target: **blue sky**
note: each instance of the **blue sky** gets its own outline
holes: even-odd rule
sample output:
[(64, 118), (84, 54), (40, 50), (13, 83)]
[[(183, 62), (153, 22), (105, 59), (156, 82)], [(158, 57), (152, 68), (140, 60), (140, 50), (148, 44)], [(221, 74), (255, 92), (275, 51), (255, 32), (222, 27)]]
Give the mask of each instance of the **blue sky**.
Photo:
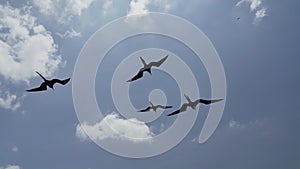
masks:
[[(16, 0), (1, 1), (0, 10), (0, 169), (54, 169), (141, 168), (202, 168), (206, 169), (217, 168), (250, 168), (287, 168), (294, 169), (299, 168), (300, 138), (298, 132), (300, 116), (299, 111), (299, 53), (298, 40), (300, 36), (299, 16), (298, 9), (300, 2), (296, 1), (246, 0), (239, 1), (195, 0), (186, 1), (172, 0), (57, 0), (36, 0), (20, 2)], [(227, 93), (225, 110), (218, 128), (209, 140), (203, 144), (196, 142), (210, 107), (200, 106), (195, 124), (187, 136), (174, 148), (160, 155), (149, 158), (134, 159), (117, 156), (102, 149), (83, 134), (73, 105), (72, 90), (72, 82), (65, 86), (55, 86), (55, 90), (39, 93), (25, 93), (26, 89), (40, 84), (41, 80), (35, 73), (36, 69), (48, 78), (57, 77), (61, 78), (72, 77), (76, 60), (86, 41), (100, 28), (111, 21), (120, 17), (133, 14), (148, 14), (148, 12), (163, 12), (179, 16), (194, 24), (206, 34), (216, 48), (224, 67), (227, 84)], [(193, 53), (180, 43), (168, 38), (151, 35), (128, 38), (114, 47), (107, 55), (96, 77), (96, 90), (97, 102), (107, 116), (123, 124), (115, 126), (122, 129), (129, 124), (111, 113), (115, 111), (110, 92), (110, 80), (116, 66), (127, 56), (138, 50), (146, 48), (160, 48), (173, 52), (184, 60), (195, 74), (201, 96), (210, 98), (209, 78), (201, 62)], [(130, 85), (131, 99), (137, 109), (147, 107), (148, 95), (153, 87), (142, 88), (153, 78), (162, 79), (165, 83), (151, 85), (164, 90), (169, 104), (176, 105), (180, 104), (178, 86), (173, 85), (173, 79), (159, 70), (154, 70), (155, 77), (146, 75), (144, 80)], [(128, 126), (142, 137), (147, 137), (165, 130), (174, 122), (175, 118), (167, 118), (163, 115), (156, 121), (148, 124), (141, 130), (135, 126)], [(101, 133), (96, 132), (95, 138), (106, 139), (115, 139), (108, 131)]]

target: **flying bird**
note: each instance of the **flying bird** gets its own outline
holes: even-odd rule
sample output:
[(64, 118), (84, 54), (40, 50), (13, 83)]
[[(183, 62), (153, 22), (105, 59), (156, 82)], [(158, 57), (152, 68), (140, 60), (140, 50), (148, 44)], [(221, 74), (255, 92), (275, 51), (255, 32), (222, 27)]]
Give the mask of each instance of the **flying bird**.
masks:
[(148, 64), (145, 61), (141, 56), (140, 58), (141, 60), (144, 66), (144, 67), (139, 70), (139, 71), (134, 77), (127, 81), (128, 82), (132, 82), (143, 77), (144, 72), (147, 72), (152, 75), (151, 69), (153, 66), (158, 67), (163, 63), (165, 62), (165, 61), (168, 57), (168, 55), (165, 56), (165, 57), (160, 60), (156, 62), (152, 62)]
[(199, 99), (192, 102), (188, 96), (186, 95), (184, 95), (188, 102), (189, 103), (184, 103), (181, 107), (181, 108), (177, 110), (172, 113), (171, 113), (166, 116), (170, 116), (178, 114), (186, 111), (188, 107), (190, 107), (195, 110), (197, 105), (201, 103), (205, 104), (206, 105), (218, 102), (223, 100), (224, 99), (210, 100)]
[(147, 112), (151, 110), (151, 109), (155, 111), (155, 113), (158, 108), (164, 109), (168, 109), (173, 107), (172, 106), (168, 106), (158, 105), (153, 105), (151, 101), (150, 103), (150, 104), (151, 105), (146, 108), (142, 110), (137, 111), (140, 112)]
[(237, 16), (237, 20), (240, 20), (242, 18), (238, 17)]
[(48, 80), (42, 76), (39, 72), (36, 71), (36, 72), (44, 81), (39, 87), (27, 90), (25, 91), (30, 92), (34, 92), (47, 90), (47, 86), (54, 90), (54, 84), (58, 83), (62, 85), (63, 85), (67, 84), (70, 80), (70, 78), (64, 79), (65, 80), (56, 79)]

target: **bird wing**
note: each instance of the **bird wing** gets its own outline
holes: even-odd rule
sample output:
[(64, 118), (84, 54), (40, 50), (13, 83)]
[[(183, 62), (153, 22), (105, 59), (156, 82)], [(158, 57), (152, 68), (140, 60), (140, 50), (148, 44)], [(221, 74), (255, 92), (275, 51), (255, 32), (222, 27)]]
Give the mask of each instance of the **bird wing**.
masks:
[(70, 78), (68, 78), (63, 80), (57, 79), (53, 79), (49, 82), (54, 84), (56, 83), (60, 83), (59, 84), (63, 85), (67, 84), (70, 80)]
[(206, 104), (206, 105), (217, 102), (224, 100), (223, 99), (209, 100), (202, 99), (198, 99), (197, 102), (200, 103)]
[(172, 113), (171, 113), (166, 116), (170, 116), (178, 114), (187, 110), (188, 104), (187, 105), (186, 103), (182, 105), (180, 109), (177, 110)]
[(160, 60), (156, 62), (152, 62), (148, 65), (159, 67), (162, 63), (164, 63), (168, 57), (168, 55), (165, 56), (165, 57)]
[(180, 113), (181, 112), (180, 109), (177, 110), (167, 115), (168, 116), (172, 116)]
[(47, 86), (45, 82), (43, 82), (39, 87), (27, 90), (25, 91), (30, 92), (34, 92), (47, 90)]
[(192, 103), (191, 99), (189, 97), (189, 95), (188, 97), (185, 93), (184, 95), (186, 99), (189, 103)]
[(146, 108), (138, 111), (136, 112), (146, 112), (150, 110), (152, 108), (150, 106)]
[(45, 81), (47, 81), (40, 73), (36, 71), (37, 74)]
[(143, 77), (143, 75), (144, 71), (139, 71), (134, 77), (127, 81), (127, 82), (131, 82)]
[(158, 105), (159, 108), (166, 109), (172, 108), (172, 106), (166, 106)]
[(145, 67), (147, 65), (145, 61), (141, 56), (140, 59), (142, 62)]

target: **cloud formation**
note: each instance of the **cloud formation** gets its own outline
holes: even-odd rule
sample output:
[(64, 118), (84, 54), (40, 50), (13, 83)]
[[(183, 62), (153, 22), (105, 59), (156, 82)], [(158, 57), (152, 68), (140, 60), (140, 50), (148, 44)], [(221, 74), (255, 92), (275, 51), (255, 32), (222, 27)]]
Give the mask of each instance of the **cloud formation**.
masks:
[(35, 74), (34, 72), (37, 70), (46, 75), (51, 75), (59, 66), (62, 60), (60, 56), (54, 55), (57, 51), (57, 46), (54, 41), (50, 33), (46, 30), (44, 26), (36, 22), (36, 18), (30, 14), (30, 10), (27, 6), (21, 9), (15, 9), (9, 5), (4, 6), (0, 4), (0, 51), (1, 55), (0, 60), (0, 75), (4, 76), (7, 79), (12, 80), (17, 82), (22, 81), (28, 82)]
[(8, 92), (3, 93), (0, 88), (0, 107), (14, 111), (20, 107), (20, 104), (18, 100), (16, 95), (12, 94), (11, 94)]
[(127, 16), (134, 15), (139, 15), (143, 16), (148, 14), (149, 12), (149, 6), (152, 5), (161, 9), (165, 12), (170, 10), (171, 8), (171, 2), (170, 4), (169, 0), (131, 0), (129, 6), (129, 10), (127, 14)]
[(66, 32), (62, 34), (60, 33), (56, 33), (58, 36), (64, 39), (77, 37), (81, 37), (81, 33), (76, 31), (72, 28), (71, 29), (66, 31)]
[(5, 167), (1, 167), (0, 165), (0, 169), (21, 169), (21, 167), (17, 165), (9, 165)]
[(266, 16), (267, 16), (266, 11), (267, 11), (265, 7), (262, 5), (262, 1), (264, 0), (241, 0), (235, 5), (237, 6), (241, 6), (243, 4), (249, 4), (250, 10), (251, 12), (255, 12), (254, 24), (255, 23), (256, 23)]
[(254, 21), (258, 21), (268, 15), (266, 13), (266, 8), (263, 8), (261, 9), (257, 11), (256, 10), (255, 18), (256, 20)]
[(139, 15), (144, 16), (142, 15), (147, 15), (149, 11), (147, 7), (147, 6), (150, 2), (150, 0), (131, 0), (130, 4), (130, 8), (128, 12), (127, 16), (135, 15)]
[[(83, 124), (78, 124), (76, 128), (76, 135), (80, 140), (85, 141), (89, 140), (89, 136), (92, 140), (116, 139), (121, 139), (130, 141), (134, 142), (147, 141), (151, 140), (153, 134), (152, 133), (147, 125), (143, 122), (139, 121), (136, 119), (124, 119), (120, 118), (118, 114), (114, 113), (111, 113), (103, 118), (101, 121), (93, 125)], [(89, 135), (88, 137), (85, 131), (90, 134)]]
[(84, 10), (90, 7), (93, 2), (95, 2), (95, 0), (33, 0), (33, 5), (38, 8), (38, 9), (42, 14), (46, 15), (53, 16), (57, 19), (59, 23), (67, 23), (72, 20), (73, 17), (77, 16), (81, 16)]
[(102, 10), (103, 10), (103, 14), (106, 15), (111, 7), (113, 3), (113, 1), (111, 0), (106, 0), (103, 5)]

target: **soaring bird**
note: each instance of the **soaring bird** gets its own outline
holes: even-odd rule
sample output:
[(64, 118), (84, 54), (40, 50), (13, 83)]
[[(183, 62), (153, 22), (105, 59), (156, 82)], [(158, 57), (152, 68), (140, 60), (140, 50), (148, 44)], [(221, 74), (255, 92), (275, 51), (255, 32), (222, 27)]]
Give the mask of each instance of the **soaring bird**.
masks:
[(168, 55), (165, 56), (165, 57), (160, 60), (156, 62), (152, 62), (148, 64), (145, 61), (141, 56), (140, 58), (141, 60), (144, 66), (144, 67), (139, 70), (139, 71), (134, 77), (127, 81), (127, 82), (131, 82), (141, 78), (143, 77), (144, 72), (147, 72), (152, 75), (151, 69), (153, 66), (158, 67), (168, 58)]
[(34, 92), (47, 90), (47, 86), (53, 89), (54, 91), (54, 84), (58, 83), (62, 85), (63, 85), (67, 84), (70, 80), (70, 78), (64, 79), (65, 80), (56, 79), (48, 80), (42, 76), (39, 72), (36, 71), (36, 72), (44, 81), (39, 87), (27, 90), (25, 91), (30, 92)]
[(147, 112), (151, 110), (151, 109), (155, 111), (155, 113), (158, 108), (164, 109), (168, 109), (173, 107), (172, 106), (168, 106), (158, 105), (153, 105), (151, 101), (150, 103), (150, 104), (151, 105), (146, 108), (142, 110), (137, 111), (140, 112)]
[(192, 102), (188, 96), (186, 95), (184, 95), (188, 102), (189, 103), (184, 103), (181, 107), (181, 108), (177, 110), (172, 113), (168, 114), (168, 116), (170, 116), (178, 114), (186, 111), (188, 107), (190, 107), (195, 110), (196, 106), (201, 103), (202, 103), (206, 105), (221, 101), (222, 100), (224, 99), (210, 100), (199, 99)]

